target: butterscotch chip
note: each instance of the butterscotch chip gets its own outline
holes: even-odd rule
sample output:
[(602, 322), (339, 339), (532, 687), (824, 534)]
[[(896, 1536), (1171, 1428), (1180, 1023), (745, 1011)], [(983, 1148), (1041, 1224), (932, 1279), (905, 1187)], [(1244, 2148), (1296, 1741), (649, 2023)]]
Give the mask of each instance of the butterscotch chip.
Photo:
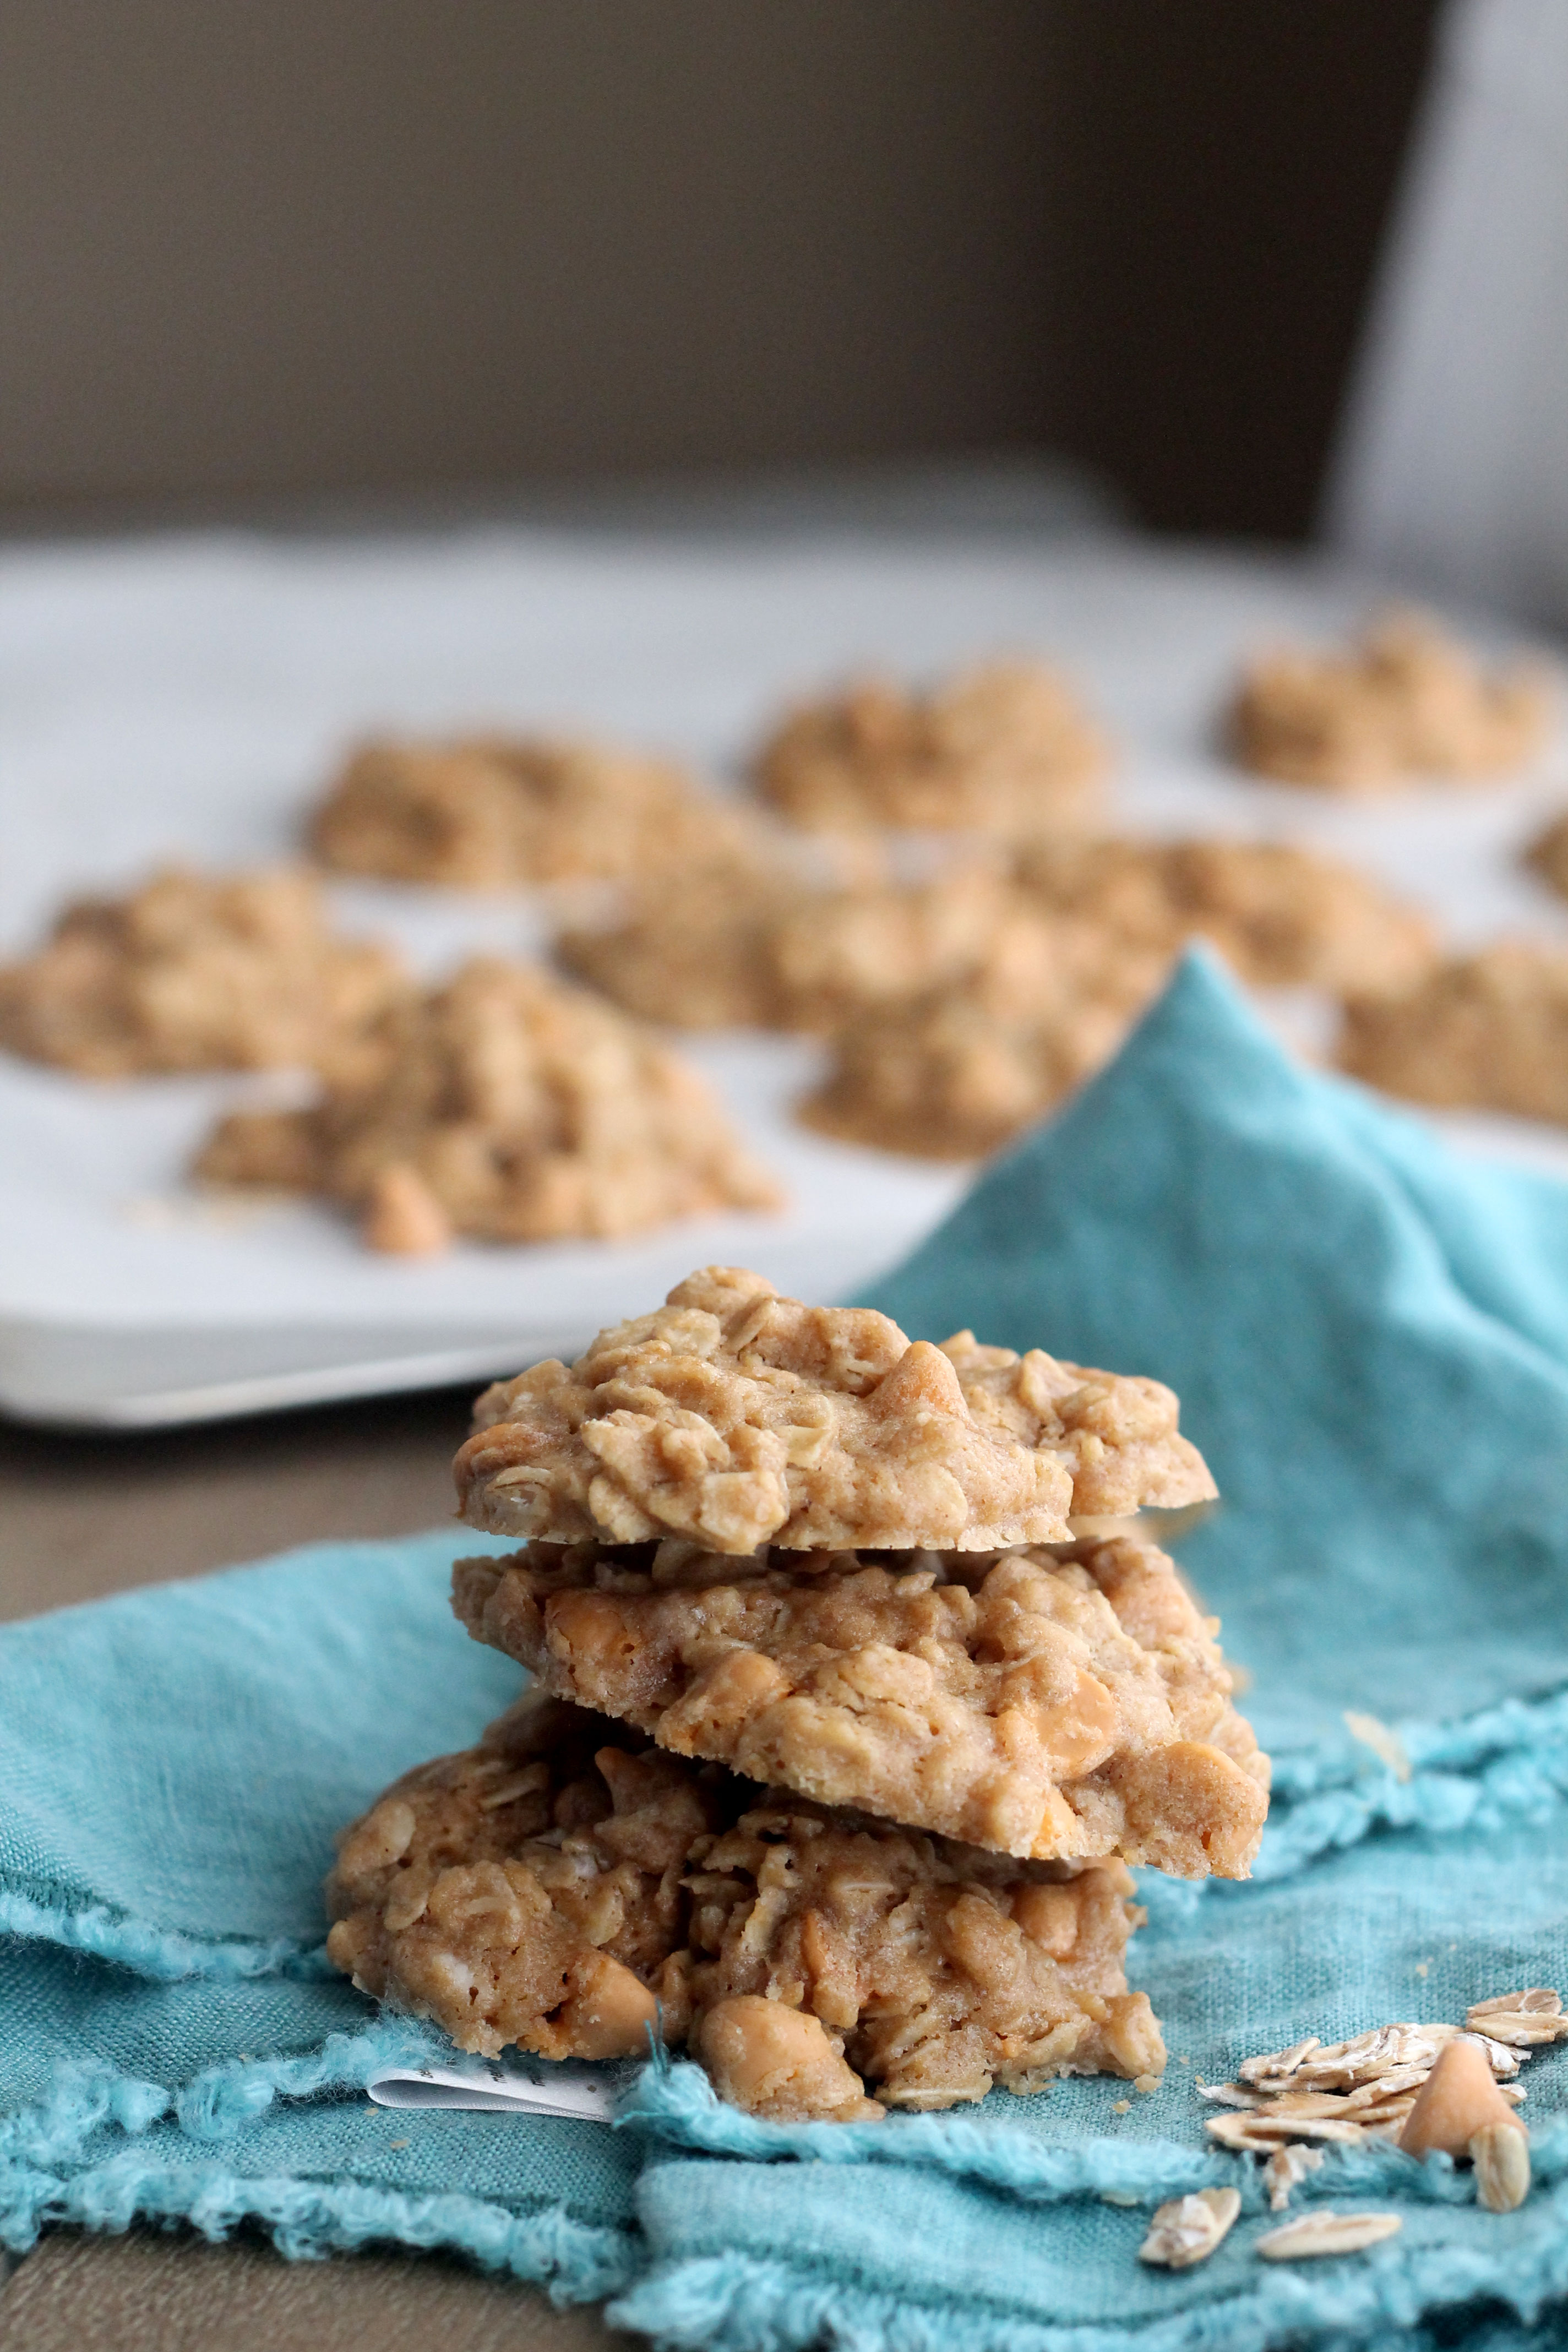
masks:
[(923, 1556), (890, 1566), (841, 1552), (807, 1562), (770, 1551), (738, 1579), (733, 1562), (679, 1545), (642, 1551), (535, 1544), (511, 1559), (466, 1559), (454, 1571), (454, 1609), (472, 1634), (526, 1664), (546, 1689), (648, 1730), (663, 1748), (715, 1760), (827, 1804), (849, 1805), (1014, 1856), (1088, 1861), (1115, 1853), (1185, 1877), (1246, 1875), (1267, 1813), (1268, 1761), (1230, 1700), (1230, 1679), (1209, 1623), (1198, 1615), (1168, 1559), (1150, 1547), (1116, 1541), (1082, 1547), (1068, 1560), (1034, 1549), (996, 1557)]
[(642, 1748), (636, 1732), (530, 1694), (472, 1749), (405, 1775), (345, 1834), (328, 1889), (331, 1957), (366, 1990), (434, 2020), (465, 2049), (492, 2055), (511, 2043), (551, 2057), (640, 2054), (654, 2018), (668, 2042), (689, 2041), (727, 2098), (773, 2117), (870, 2118), (889, 2105), (931, 2109), (981, 2097), (995, 2084), (1026, 2093), (1068, 2072), (1159, 2073), (1165, 2051), (1145, 1996), (1127, 1992), (1122, 1956), (1133, 1917), (1129, 1874), (1117, 1863), (1085, 1869), (1005, 1861)]
[(486, 1391), (476, 1405), (477, 1428), (454, 1462), (461, 1514), (474, 1527), (553, 1542), (644, 1542), (674, 1533), (724, 1555), (747, 1555), (764, 1543), (793, 1549), (874, 1545), (981, 1550), (1067, 1538), (1068, 1515), (1194, 1502), (1215, 1491), (1200, 1454), (1177, 1431), (1178, 1400), (1159, 1383), (1062, 1365), (1043, 1353), (980, 1349), (966, 1332), (941, 1349), (909, 1339), (891, 1319), (870, 1309), (807, 1307), (744, 1269), (707, 1267), (677, 1286), (662, 1307), (605, 1331), (572, 1367), (552, 1360)]
[(325, 864), (342, 872), (475, 889), (666, 871), (709, 856), (734, 829), (734, 818), (678, 767), (592, 744), (495, 737), (437, 742), (373, 740), (353, 753), (310, 823), (310, 845)]
[(1374, 622), (1349, 652), (1323, 655), (1288, 649), (1260, 656), (1246, 669), (1227, 721), (1232, 750), (1242, 765), (1267, 776), (1345, 793), (1375, 793), (1423, 777), (1459, 779), (1506, 775), (1533, 757), (1547, 739), (1554, 701), (1550, 678), (1540, 664), (1519, 664), (1487, 675), (1471, 654), (1427, 615), (1396, 611)]
[(1476, 2134), (1497, 2124), (1521, 2131), (1495, 2079), (1484, 2047), (1480, 2041), (1459, 2035), (1441, 2048), (1402, 2128), (1398, 2144), (1405, 2152), (1420, 2157), (1437, 2149), (1456, 2158), (1464, 2155)]
[(395, 950), (375, 942), (340, 940), (329, 929), (319, 885), (305, 872), (281, 868), (213, 879), (171, 866), (121, 898), (83, 899), (68, 905), (35, 956), (0, 969), (0, 1045), (19, 1055), (102, 1079), (147, 1073), (320, 1065), (412, 989), (412, 983)]
[(1336, 992), (1399, 988), (1420, 977), (1436, 959), (1436, 933), (1427, 918), (1345, 862), (1287, 844), (1214, 839), (1160, 842), (1118, 838), (1081, 841), (1067, 835), (1030, 844), (1018, 855), (1018, 883), (1049, 911), (1100, 924), (1128, 941), (1170, 954), (1193, 939), (1206, 940), (1245, 981), (1261, 987), (1310, 985)]
[(1342, 1067), (1359, 1078), (1396, 1095), (1440, 1107), (1488, 1108), (1555, 1122), (1568, 1122), (1568, 950), (1526, 941), (1504, 941), (1438, 965), (1427, 979), (1396, 994), (1352, 998), (1346, 1004), (1338, 1057)]
[[(775, 1208), (779, 1191), (744, 1150), (702, 1078), (649, 1034), (610, 1007), (533, 968), (479, 958), (443, 987), (397, 1005), (329, 1082), (316, 1105), (297, 1113), (235, 1114), (219, 1124), (196, 1161), (196, 1174), (215, 1183), (282, 1185), (319, 1192), (370, 1213), (366, 1237), (376, 1246), (405, 1246), (415, 1224), (426, 1247), (438, 1238), (436, 1213), (455, 1232), (501, 1243), (623, 1234), (724, 1207)], [(396, 1171), (396, 1196), (389, 1207), (387, 1187)]]
[(1047, 819), (1080, 814), (1093, 806), (1110, 763), (1107, 745), (1066, 683), (1043, 665), (995, 663), (960, 673), (929, 695), (911, 694), (880, 679), (867, 680), (840, 696), (795, 710), (764, 745), (757, 760), (757, 780), (763, 794), (798, 824), (825, 831), (882, 825), (1027, 833)]

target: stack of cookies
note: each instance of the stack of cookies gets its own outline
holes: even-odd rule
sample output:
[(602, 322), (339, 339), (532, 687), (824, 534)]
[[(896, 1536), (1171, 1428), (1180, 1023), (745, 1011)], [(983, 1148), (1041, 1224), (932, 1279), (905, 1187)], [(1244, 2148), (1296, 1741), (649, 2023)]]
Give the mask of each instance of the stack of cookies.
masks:
[(1126, 1989), (1131, 1863), (1187, 1877), (1246, 1875), (1267, 1811), (1268, 1762), (1235, 1706), (1221, 1652), (1169, 1559), (1116, 1524), (1210, 1498), (1215, 1486), (1164, 1387), (956, 1338), (933, 1348), (872, 1310), (807, 1307), (749, 1272), (710, 1267), (677, 1286), (663, 1307), (605, 1332), (574, 1366), (550, 1361), (488, 1391), (456, 1465), (463, 1517), (523, 1548), (457, 1564), (453, 1606), (470, 1633), (527, 1666), (531, 1687), (471, 1751), (416, 1769), (345, 1832), (329, 1887), (331, 1957), (363, 1990), (438, 2022), (465, 2051), (602, 2058), (642, 2053), (652, 2032), (700, 2059), (724, 2097), (766, 2116), (858, 2118), (1037, 2089), (1058, 2074), (1110, 2072), (1150, 2085), (1166, 2056), (1147, 1998)]

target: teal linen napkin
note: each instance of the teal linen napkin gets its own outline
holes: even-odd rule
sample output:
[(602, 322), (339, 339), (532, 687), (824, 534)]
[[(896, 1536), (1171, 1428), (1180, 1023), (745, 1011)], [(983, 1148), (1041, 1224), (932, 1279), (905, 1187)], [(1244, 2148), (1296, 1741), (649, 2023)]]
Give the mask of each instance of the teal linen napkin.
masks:
[[(1096, 2080), (954, 2115), (784, 2132), (723, 2109), (688, 2063), (648, 2068), (618, 2133), (558, 2120), (368, 2114), (362, 2087), (378, 2060), (430, 2043), (321, 1972), (319, 1890), (331, 1829), (416, 1758), (465, 1743), (516, 1687), (516, 1672), (466, 1641), (445, 1611), (445, 1567), (472, 1538), (331, 1548), (0, 1632), (0, 2236), (19, 2244), (52, 2216), (116, 2226), (142, 2211), (220, 2231), (250, 2215), (298, 2252), (379, 2237), (450, 2245), (574, 2296), (622, 2292), (612, 2315), (675, 2344), (787, 2352), (819, 2342), (900, 2352), (1202, 2352), (1229, 2347), (1477, 2344), (1501, 2352), (1557, 2341), (1568, 2304), (1568, 2056), (1541, 2055), (1527, 2071), (1539, 2186), (1518, 2215), (1480, 2213), (1468, 2175), (1380, 2149), (1335, 2152), (1295, 2200), (1399, 2210), (1401, 2236), (1357, 2258), (1280, 2271), (1256, 2261), (1261, 2196), (1248, 2165), (1208, 2148), (1192, 2078), (1226, 2076), (1249, 2051), (1405, 2017), (1456, 2016), (1479, 1994), (1568, 1975), (1568, 1192), (1547, 1181), (1458, 1160), (1415, 1121), (1285, 1057), (1213, 965), (1192, 958), (1117, 1062), (1063, 1115), (989, 1171), (953, 1218), (874, 1298), (922, 1337), (970, 1323), (984, 1336), (1168, 1379), (1226, 1497), (1182, 1556), (1255, 1681), (1247, 1704), (1277, 1755), (1279, 1796), (1253, 1883), (1192, 1889), (1147, 1879), (1152, 1920), (1132, 1952), (1176, 2054), (1156, 2094)], [(1215, 2261), (1185, 2275), (1147, 2273), (1133, 2259), (1150, 2206), (1189, 2187), (1234, 2179), (1248, 2210)], [(1345, 1727), (1346, 1708), (1391, 1724), (1409, 1765), (1398, 1774)]]

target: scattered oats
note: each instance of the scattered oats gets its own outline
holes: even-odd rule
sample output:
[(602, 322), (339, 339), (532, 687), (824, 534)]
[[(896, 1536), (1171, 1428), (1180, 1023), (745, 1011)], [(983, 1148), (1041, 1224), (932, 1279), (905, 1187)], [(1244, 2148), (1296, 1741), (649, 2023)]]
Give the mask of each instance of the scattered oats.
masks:
[(1199, 2078), (1194, 2085), (1199, 2096), (1209, 2102), (1227, 2107), (1250, 2112), (1264, 2103), (1262, 2094), (1244, 2090), (1235, 2084), (1207, 2084)]
[(1371, 1715), (1345, 1709), (1342, 1718), (1352, 1738), (1376, 1754), (1401, 1783), (1408, 1782), (1413, 1775), (1411, 1761), (1399, 1735), (1379, 1718)]
[(1124, 2209), (1135, 2209), (1142, 2200), (1136, 2193), (1121, 2190), (1105, 2190), (1100, 2193), (1100, 2201), (1110, 2206)]
[(1339, 2116), (1305, 2116), (1298, 2114), (1274, 2115), (1267, 2106), (1245, 2116), (1223, 2115), (1207, 2119), (1205, 2132), (1224, 2146), (1241, 2152), (1266, 2153), (1283, 2141), (1293, 2139), (1355, 2144), (1364, 2137), (1361, 2121)]
[(1264, 2168), (1271, 2211), (1282, 2211), (1288, 2208), (1292, 2189), (1311, 2171), (1321, 2168), (1324, 2160), (1321, 2148), (1298, 2145), (1279, 2147), (1269, 2158)]
[(1120, 2099), (1112, 2103), (1110, 2113), (1117, 2115), (1124, 2115), (1131, 2112), (1131, 2103), (1126, 2099)]
[(1240, 2210), (1240, 2194), (1233, 2188), (1205, 2189), (1165, 2203), (1155, 2211), (1147, 2235), (1138, 2252), (1141, 2262), (1181, 2270), (1206, 2259), (1217, 2248), (1236, 2221)]
[(401, 2137), (391, 2141), (388, 2144), (390, 2150), (397, 2150), (408, 2147), (412, 2144), (408, 2137)]
[(1303, 2216), (1265, 2235), (1256, 2242), (1256, 2252), (1267, 2261), (1287, 2261), (1342, 2254), (1362, 2251), (1400, 2231), (1403, 2218), (1394, 2213), (1340, 2213), (1326, 2210)]
[(1321, 2045), (1316, 2037), (1310, 2037), (1286, 2050), (1256, 2057), (1246, 2062), (1239, 2070), (1239, 2078), (1245, 2084), (1258, 2084), (1267, 2078), (1287, 2077), (1295, 2072), (1308, 2056), (1321, 2049)]
[(1514, 1993), (1499, 1995), (1471, 2005), (1467, 2012), (1466, 2028), (1515, 2048), (1529, 2048), (1554, 2042), (1568, 2034), (1568, 2018), (1563, 2017), (1562, 1996), (1550, 1988), (1535, 1987)]
[(1152, 2074), (1140, 2074), (1133, 2078), (1133, 2088), (1136, 2093), (1146, 2095), (1158, 2089), (1160, 2084), (1160, 2077)]
[(1424, 1960), (1415, 1964), (1414, 1973), (1419, 1978), (1426, 1978), (1429, 1972), (1430, 1962)]
[(1177, 2053), (1176, 2063), (1184, 2066), (1190, 2066), (1192, 2062), (1189, 2056)]
[(1523, 2128), (1509, 2123), (1497, 2123), (1483, 2127), (1471, 2137), (1468, 2147), (1476, 2173), (1479, 2202), (1490, 2212), (1512, 2211), (1522, 2203), (1531, 2187), (1531, 2162), (1528, 2139)]

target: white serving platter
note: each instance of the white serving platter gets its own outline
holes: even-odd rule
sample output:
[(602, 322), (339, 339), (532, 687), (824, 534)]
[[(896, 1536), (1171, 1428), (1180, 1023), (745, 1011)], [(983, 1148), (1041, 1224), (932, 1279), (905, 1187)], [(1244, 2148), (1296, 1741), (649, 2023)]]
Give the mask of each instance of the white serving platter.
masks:
[[(1071, 670), (1123, 748), (1112, 814), (1132, 827), (1294, 837), (1356, 858), (1436, 913), (1461, 941), (1522, 926), (1568, 940), (1568, 909), (1517, 865), (1519, 847), (1568, 791), (1561, 749), (1519, 782), (1349, 804), (1238, 778), (1211, 751), (1213, 717), (1243, 652), (1273, 635), (1335, 635), (1363, 614), (1373, 587), (1310, 562), (1162, 548), (1109, 533), (1060, 539), (616, 533), (491, 527), (426, 535), (310, 540), (199, 532), (99, 545), (14, 547), (0, 553), (0, 956), (25, 951), (66, 894), (130, 885), (162, 859), (226, 866), (289, 854), (305, 810), (345, 743), (365, 730), (552, 726), (669, 749), (733, 789), (747, 747), (782, 701), (868, 664), (920, 674), (1002, 648), (1050, 655)], [(797, 1295), (843, 1297), (898, 1261), (960, 1196), (966, 1172), (830, 1143), (790, 1118), (820, 1049), (800, 1040), (736, 1035), (684, 1040), (791, 1193), (787, 1214), (704, 1218), (632, 1243), (458, 1248), (437, 1263), (380, 1260), (325, 1206), (218, 1209), (186, 1188), (182, 1171), (216, 1111), (274, 1082), (179, 1078), (107, 1087), (0, 1059), (0, 1412), (47, 1424), (132, 1429), (489, 1376), (566, 1351), (705, 1261), (750, 1263)], [(540, 902), (349, 885), (333, 890), (344, 923), (390, 932), (431, 973), (477, 948), (528, 952), (546, 936)], [(1568, 1136), (1512, 1121), (1447, 1120), (1458, 1139), (1568, 1174)]]

